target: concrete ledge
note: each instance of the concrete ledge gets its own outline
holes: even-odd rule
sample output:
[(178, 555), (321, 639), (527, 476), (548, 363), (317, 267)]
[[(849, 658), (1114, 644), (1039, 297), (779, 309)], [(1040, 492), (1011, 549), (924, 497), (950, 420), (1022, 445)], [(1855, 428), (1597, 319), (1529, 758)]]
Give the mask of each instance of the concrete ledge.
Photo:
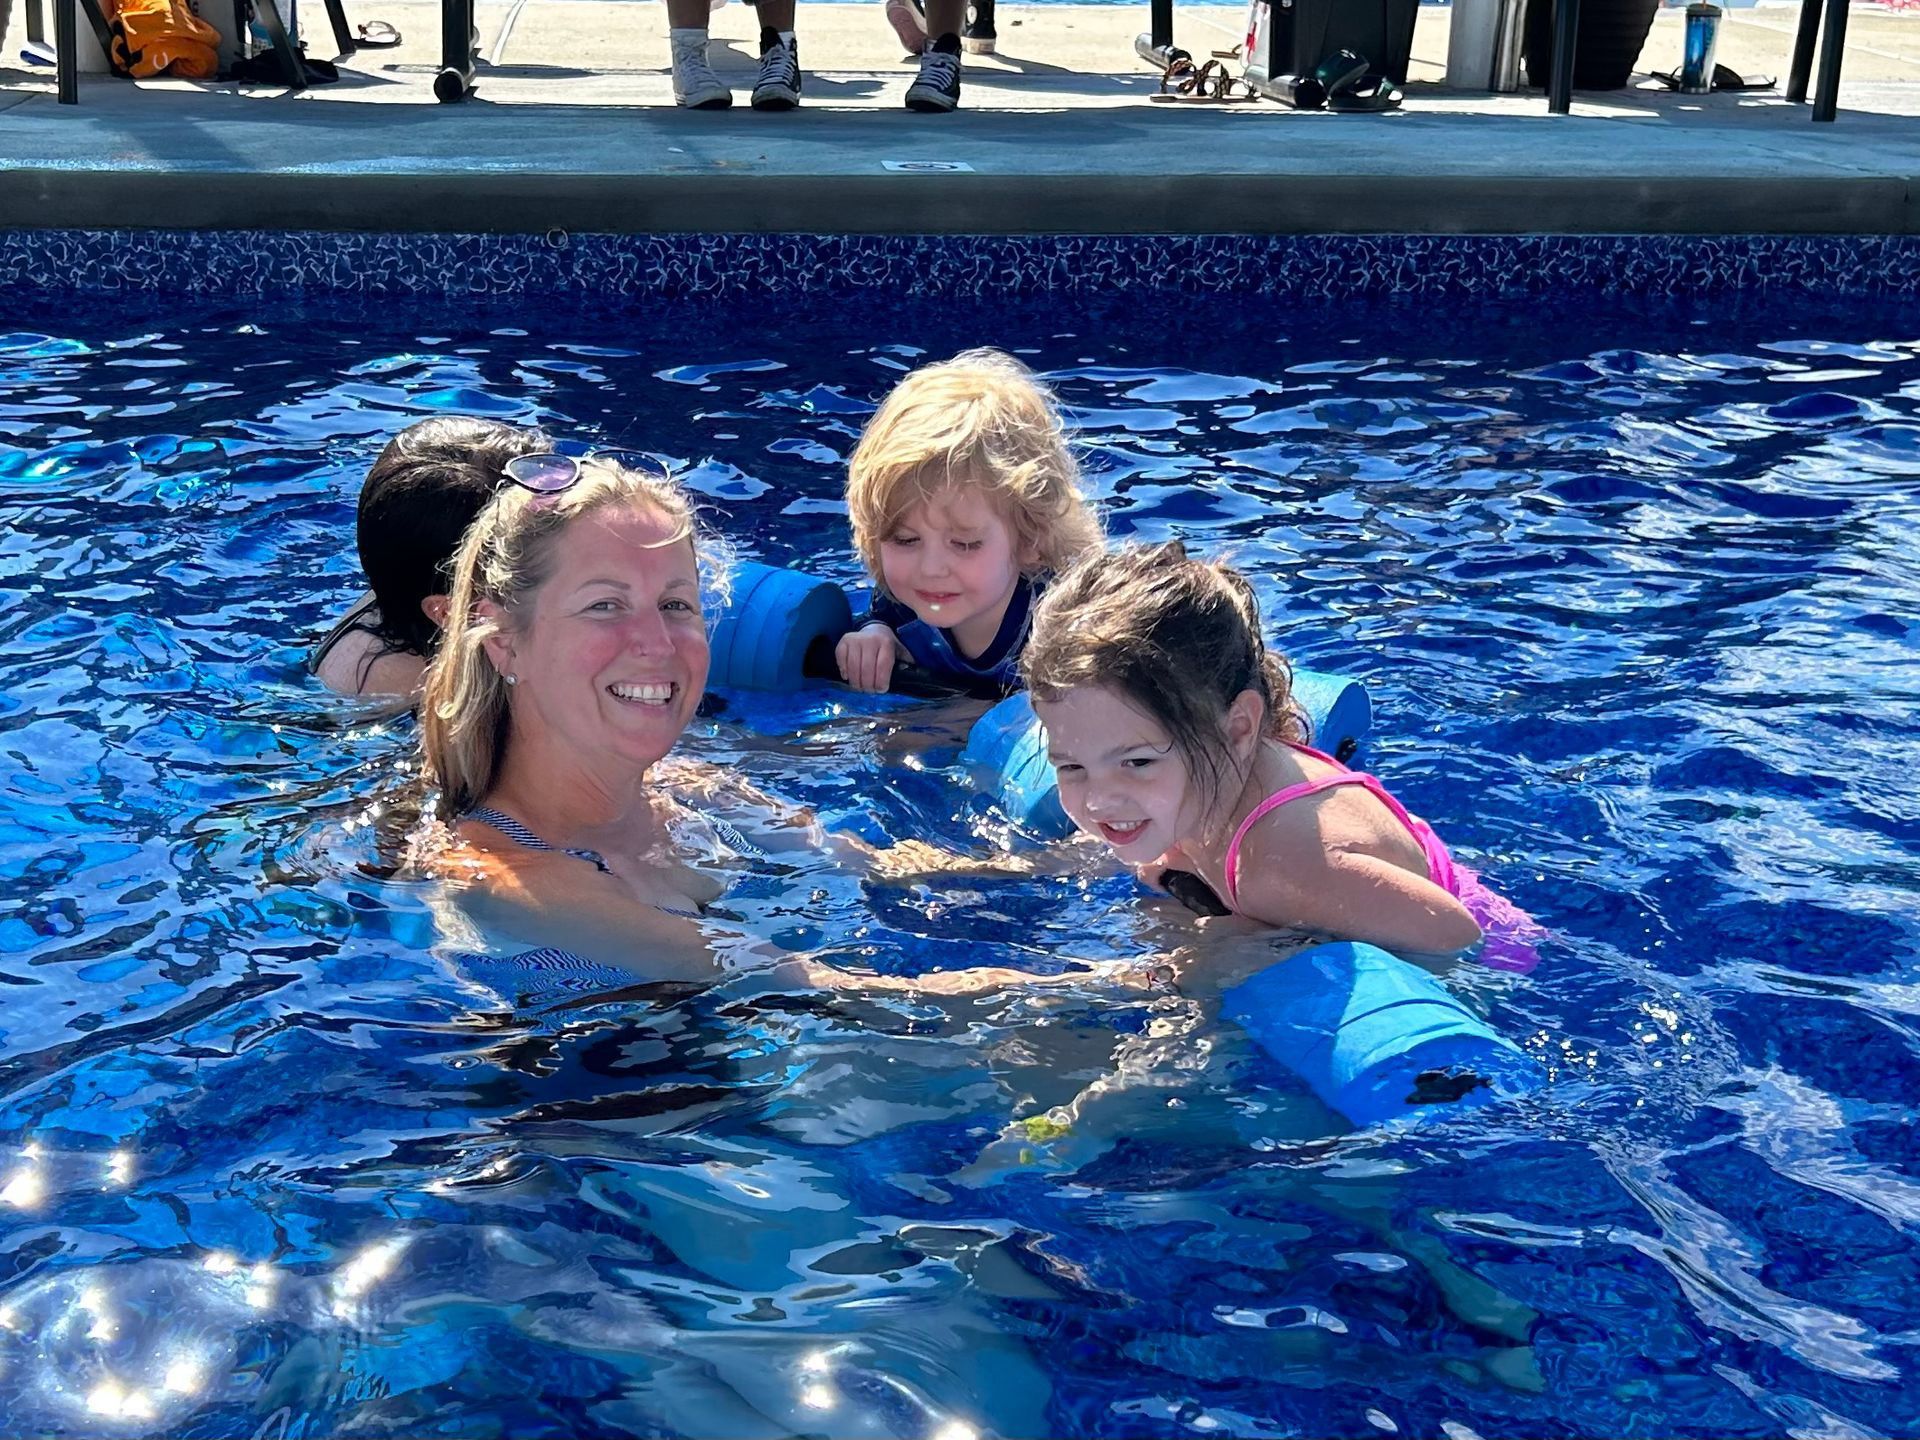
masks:
[[(1000, 56), (969, 58), (963, 111), (930, 118), (900, 109), (912, 61), (903, 59), (877, 5), (809, 4), (801, 11), (807, 102), (793, 114), (758, 115), (743, 104), (754, 70), (749, 7), (729, 4), (714, 16), (713, 61), (742, 102), (719, 114), (675, 110), (665, 69), (664, 6), (605, 0), (480, 0), (479, 24), (487, 56), (477, 97), (454, 107), (431, 102), (438, 15), (432, 0), (382, 0), (408, 37), (401, 49), (355, 56), (337, 84), (290, 96), (171, 81), (136, 84), (89, 76), (76, 109), (55, 106), (46, 75), (0, 77), (0, 227), (216, 229), (446, 233), (1171, 235), (1240, 234), (1911, 235), (1920, 230), (1920, 16), (1856, 16), (1839, 123), (1821, 126), (1771, 92), (1687, 97), (1652, 87), (1578, 96), (1572, 117), (1549, 117), (1541, 95), (1475, 96), (1443, 88), (1447, 11), (1421, 10), (1405, 110), (1389, 115), (1301, 114), (1268, 101), (1227, 107), (1155, 103), (1156, 78), (1131, 53), (1144, 6), (1004, 5)], [(1797, 6), (1729, 11), (1724, 57), (1747, 72), (1784, 70)], [(1237, 40), (1244, 10), (1182, 4), (1178, 36), (1198, 53)], [(1658, 18), (1642, 64), (1677, 60), (1680, 15)], [(945, 162), (952, 173), (894, 173), (888, 162)]]
[(1920, 218), (1914, 182), (1885, 176), (1692, 178), (1242, 174), (1156, 175), (693, 175), (495, 174), (480, 185), (461, 175), (94, 172), (0, 169), (0, 213), (27, 227), (304, 230), (457, 233), (625, 233), (1112, 234), (1914, 234)]

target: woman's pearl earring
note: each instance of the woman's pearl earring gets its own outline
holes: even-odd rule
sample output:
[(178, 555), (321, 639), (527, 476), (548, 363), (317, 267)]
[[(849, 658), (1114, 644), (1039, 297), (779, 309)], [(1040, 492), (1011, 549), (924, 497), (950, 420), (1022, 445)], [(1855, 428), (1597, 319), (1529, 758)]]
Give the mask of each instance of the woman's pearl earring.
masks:
[(505, 684), (511, 687), (517, 685), (518, 680), (516, 675), (509, 673), (502, 676), (503, 680)]

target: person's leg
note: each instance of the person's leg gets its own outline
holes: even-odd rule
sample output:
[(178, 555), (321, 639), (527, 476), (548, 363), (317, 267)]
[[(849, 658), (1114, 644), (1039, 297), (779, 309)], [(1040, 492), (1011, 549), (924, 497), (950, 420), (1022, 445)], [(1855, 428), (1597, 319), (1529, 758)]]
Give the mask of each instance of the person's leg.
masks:
[(907, 108), (921, 113), (945, 113), (957, 108), (960, 93), (961, 47), (960, 29), (964, 14), (965, 0), (926, 0), (927, 46), (921, 57), (919, 73), (905, 95)]
[(760, 0), (758, 8), (761, 24), (761, 70), (753, 94), (752, 105), (759, 110), (783, 110), (795, 108), (800, 101), (801, 81), (794, 30), (795, 0)]
[(732, 94), (711, 68), (708, 57), (709, 0), (667, 0), (675, 104), (686, 108), (707, 109), (728, 108), (732, 102)]
[(965, 0), (926, 0), (926, 24), (929, 43), (949, 34), (958, 37), (964, 19), (965, 9)]

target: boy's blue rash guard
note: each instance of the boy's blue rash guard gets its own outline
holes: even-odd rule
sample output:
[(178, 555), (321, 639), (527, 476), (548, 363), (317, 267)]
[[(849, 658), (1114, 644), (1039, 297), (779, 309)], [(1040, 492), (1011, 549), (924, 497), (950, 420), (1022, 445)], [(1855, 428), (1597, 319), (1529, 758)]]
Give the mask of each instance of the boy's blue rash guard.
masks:
[(1017, 666), (1030, 629), (1032, 609), (1044, 586), (1023, 576), (1017, 583), (995, 638), (981, 655), (970, 660), (962, 654), (951, 632), (920, 620), (910, 607), (878, 591), (874, 592), (869, 612), (856, 623), (861, 627), (877, 623), (892, 629), (915, 663), (927, 671), (932, 678), (972, 692), (1007, 694), (1022, 687)]

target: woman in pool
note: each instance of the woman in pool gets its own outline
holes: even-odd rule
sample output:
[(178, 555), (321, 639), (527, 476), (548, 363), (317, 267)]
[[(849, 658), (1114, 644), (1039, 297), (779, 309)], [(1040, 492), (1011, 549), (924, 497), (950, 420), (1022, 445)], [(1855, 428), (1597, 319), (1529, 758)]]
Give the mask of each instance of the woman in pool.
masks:
[(699, 916), (725, 889), (724, 870), (689, 864), (680, 844), (692, 816), (657, 784), (655, 772), (692, 718), (709, 670), (696, 528), (688, 498), (672, 481), (607, 462), (550, 455), (513, 464), (513, 478), (482, 510), (459, 547), (441, 649), (427, 670), (422, 707), (423, 764), (450, 841), (433, 857), (433, 869), (460, 882), (462, 899), (477, 919), (529, 940), (595, 956), (645, 954), (651, 977), (713, 972)]
[(1063, 805), (1079, 829), (1103, 841), (1151, 883), (1170, 871), (1198, 877), (1227, 911), (1272, 926), (1371, 943), (1404, 953), (1453, 954), (1479, 943), (1482, 928), (1464, 901), (1485, 892), (1450, 856), (1438, 837), (1373, 779), (1301, 744), (1285, 660), (1265, 649), (1252, 588), (1236, 570), (1192, 558), (1175, 542), (1088, 558), (1059, 580), (1038, 606), (1021, 668), (1047, 734)]
[[(704, 912), (759, 849), (724, 821), (705, 819), (671, 792), (661, 768), (700, 704), (710, 650), (701, 605), (701, 536), (686, 493), (670, 480), (596, 458), (541, 455), (513, 461), (508, 484), (481, 512), (459, 548), (442, 647), (428, 669), (421, 710), (424, 766), (441, 822), (419, 848), (422, 867), (453, 883), (460, 909), (483, 930), (540, 946), (559, 963), (630, 969), (637, 979), (711, 979), (719, 973), (716, 945), (761, 963), (789, 957), (704, 921)], [(972, 970), (900, 981), (848, 974), (808, 962), (808, 982), (866, 988), (979, 990), (1016, 976), (1010, 971)], [(909, 843), (880, 853), (846, 841), (835, 848), (878, 878), (903, 878), (939, 867), (932, 847)], [(768, 817), (758, 836), (768, 846), (809, 849), (828, 842), (809, 817), (748, 796)]]
[(451, 564), (463, 534), (503, 482), (506, 465), (515, 458), (551, 450), (551, 443), (540, 431), (473, 417), (449, 416), (420, 421), (395, 435), (369, 470), (358, 499), (357, 548), (369, 588), (312, 651), (307, 668), (331, 690), (347, 696), (414, 697), (437, 644), (447, 611)]

